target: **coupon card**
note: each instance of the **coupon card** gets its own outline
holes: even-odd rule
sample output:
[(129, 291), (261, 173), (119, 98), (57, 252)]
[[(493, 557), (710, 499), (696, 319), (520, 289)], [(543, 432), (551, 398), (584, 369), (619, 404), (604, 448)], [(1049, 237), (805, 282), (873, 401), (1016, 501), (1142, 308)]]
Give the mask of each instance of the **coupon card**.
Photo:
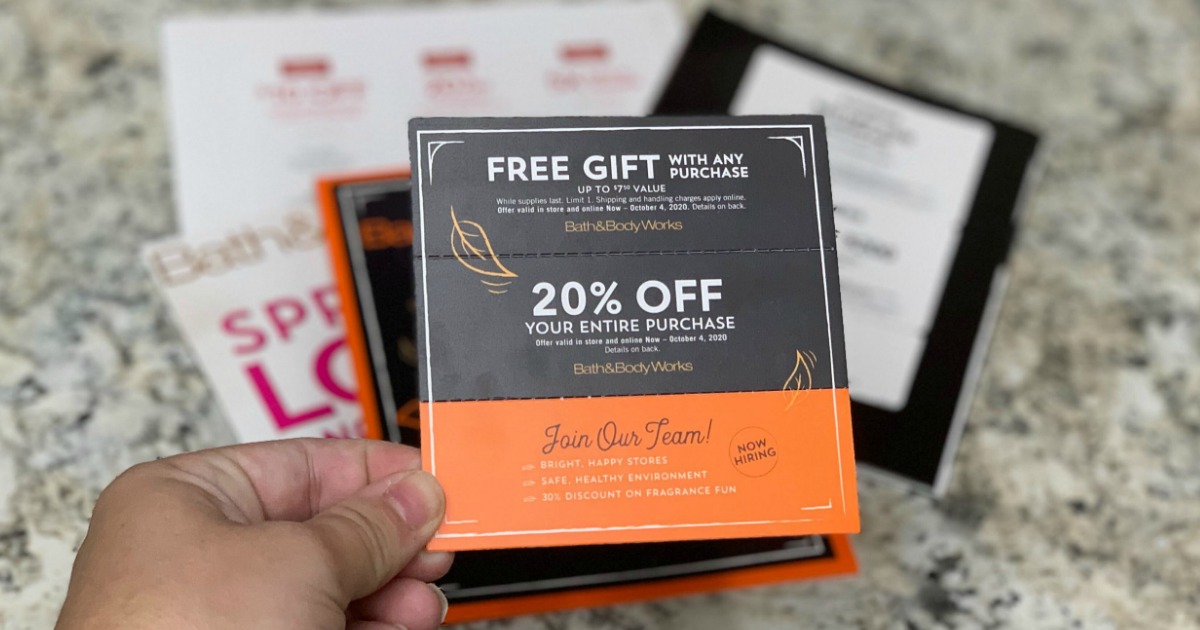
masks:
[(733, 118), (418, 119), (411, 123), (419, 388), (424, 464), (445, 486), (449, 511), (430, 548), (448, 550), (856, 532), (858, 515), (824, 122), (814, 115)]
[[(437, 583), (451, 603), (447, 623), (576, 607), (601, 605), (853, 573), (856, 563), (845, 535), (632, 544), (617, 547), (589, 546), (471, 551), (457, 554), (452, 570)], [(420, 446), (415, 403), (417, 390), (412, 260), (411, 186), (407, 170), (329, 176), (318, 187), (347, 326), (347, 343), (357, 369), (367, 432), (377, 437), (397, 430), (401, 443)]]

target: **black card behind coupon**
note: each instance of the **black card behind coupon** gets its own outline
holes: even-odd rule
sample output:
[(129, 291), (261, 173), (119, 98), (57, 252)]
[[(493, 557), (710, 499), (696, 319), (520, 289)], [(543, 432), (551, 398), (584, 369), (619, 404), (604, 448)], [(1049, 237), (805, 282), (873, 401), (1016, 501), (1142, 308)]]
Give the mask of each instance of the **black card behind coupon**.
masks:
[[(759, 80), (758, 90), (784, 89), (759, 77), (751, 77), (757, 56), (766, 52), (778, 66), (793, 63), (804, 66), (814, 85), (840, 84), (877, 95), (929, 117), (956, 118), (986, 129), (991, 141), (985, 145), (977, 182), (972, 185), (969, 204), (952, 258), (939, 282), (944, 283), (902, 404), (892, 408), (866, 403), (855, 394), (864, 383), (854, 381), (854, 357), (850, 357), (855, 449), (858, 461), (932, 487), (936, 494), (946, 490), (953, 458), (1005, 284), (1005, 262), (1013, 239), (1020, 196), (1032, 163), (1038, 138), (1031, 132), (937, 100), (899, 90), (826, 61), (793, 46), (784, 45), (709, 13), (700, 21), (655, 109), (657, 115), (706, 115), (734, 113), (751, 79)], [(864, 179), (839, 176), (835, 167), (833, 185), (835, 210), (843, 209), (844, 200)], [(863, 111), (837, 111), (844, 104), (834, 99), (825, 111), (744, 111), (755, 114), (823, 113), (827, 117), (862, 118)], [(894, 131), (879, 125), (884, 108), (867, 117), (877, 130)], [(829, 138), (831, 158), (836, 160), (839, 138), (832, 129)], [(855, 329), (847, 320), (847, 346), (852, 345)], [(852, 316), (852, 302), (844, 296), (844, 312)], [(848, 285), (843, 265), (843, 291)], [(839, 259), (845, 244), (839, 239)], [(808, 85), (810, 92), (825, 89)]]

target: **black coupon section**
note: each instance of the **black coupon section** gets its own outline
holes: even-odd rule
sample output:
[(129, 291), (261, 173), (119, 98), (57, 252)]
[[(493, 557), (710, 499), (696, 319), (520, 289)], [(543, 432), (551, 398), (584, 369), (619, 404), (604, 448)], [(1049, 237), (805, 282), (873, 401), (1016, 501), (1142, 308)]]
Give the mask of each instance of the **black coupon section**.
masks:
[(474, 258), (484, 267), (490, 254), (577, 254), (581, 253), (799, 249), (832, 248), (833, 236), (823, 119), (817, 116), (693, 119), (538, 119), (534, 129), (515, 128), (512, 119), (420, 119), (413, 122), (413, 161), (419, 178), (416, 217), (418, 232), (417, 255)]
[[(418, 260), (418, 283), (429, 287), (423, 333), (428, 333), (428, 372), (421, 373), (421, 399), (427, 398), (430, 378), (434, 401), (726, 392), (779, 390), (789, 387), (814, 388), (844, 387), (846, 382), (840, 306), (825, 295), (838, 295), (836, 258), (833, 252), (776, 252), (673, 255), (624, 255), (503, 258), (504, 266), (515, 275), (502, 285), (472, 272), (455, 259)], [(794, 383), (800, 352), (806, 377)]]

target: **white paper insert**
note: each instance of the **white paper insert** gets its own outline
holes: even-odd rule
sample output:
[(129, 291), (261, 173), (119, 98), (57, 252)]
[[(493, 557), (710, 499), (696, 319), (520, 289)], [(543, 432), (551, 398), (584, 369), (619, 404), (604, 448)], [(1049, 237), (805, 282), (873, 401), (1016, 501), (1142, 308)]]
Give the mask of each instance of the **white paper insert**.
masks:
[(148, 245), (142, 252), (144, 262), (182, 328), (240, 442), (247, 442), (296, 437), (362, 437), (362, 418), (335, 285), (328, 275), (328, 257), (317, 219), (298, 212), (275, 224), (257, 224), (220, 239), (172, 239)]
[(185, 19), (166, 23), (163, 37), (164, 63), (173, 147), (175, 196), (183, 234), (216, 234), (240, 222), (310, 207), (314, 174), (407, 164), (407, 122), (417, 116), (642, 115), (649, 111), (681, 43), (684, 27), (672, 3), (665, 1), (558, 5), (502, 6), (287, 14)]
[(828, 131), (833, 197), (837, 209), (838, 251), (850, 387), (854, 399), (894, 412), (904, 408), (929, 333), (993, 137), (993, 130), (986, 122), (914, 100), (765, 45), (756, 50), (730, 109), (737, 115), (809, 113), (825, 115)]

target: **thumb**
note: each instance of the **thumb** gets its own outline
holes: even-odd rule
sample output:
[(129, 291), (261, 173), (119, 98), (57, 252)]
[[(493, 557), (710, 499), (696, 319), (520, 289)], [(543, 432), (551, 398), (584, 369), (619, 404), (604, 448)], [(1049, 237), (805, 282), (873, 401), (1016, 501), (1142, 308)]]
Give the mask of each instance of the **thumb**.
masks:
[(323, 553), (331, 579), (332, 595), (343, 605), (373, 593), (397, 575), (425, 546), (436, 530), (444, 515), (445, 503), (441, 487), (432, 475), (418, 470), (394, 474), (368, 486), (354, 495), (323, 511), (305, 523)]

